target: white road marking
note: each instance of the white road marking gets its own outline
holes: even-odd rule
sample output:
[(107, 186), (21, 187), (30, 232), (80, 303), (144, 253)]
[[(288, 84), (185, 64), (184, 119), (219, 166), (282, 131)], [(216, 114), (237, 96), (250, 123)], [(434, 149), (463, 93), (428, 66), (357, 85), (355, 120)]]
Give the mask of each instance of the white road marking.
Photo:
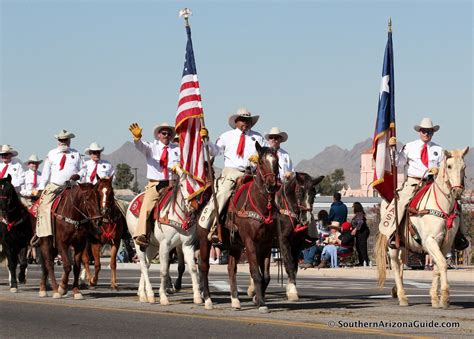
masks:
[[(373, 299), (390, 299), (393, 297), (390, 295), (374, 295), (372, 296), (368, 296), (368, 298)], [(474, 294), (450, 294), (450, 297), (474, 297)], [(429, 297), (429, 295), (427, 294), (415, 294), (411, 295), (405, 295), (408, 297)]]
[[(230, 294), (230, 287), (228, 282), (227, 281), (223, 281), (220, 280), (216, 281), (209, 281), (209, 285), (215, 288), (220, 291), (225, 292), (229, 292)], [(238, 292), (241, 293), (246, 293), (246, 289), (245, 289), (242, 287), (238, 287)]]
[(418, 281), (408, 280), (404, 280), (404, 284), (408, 284), (422, 289), (431, 288), (431, 283), (417, 282)]

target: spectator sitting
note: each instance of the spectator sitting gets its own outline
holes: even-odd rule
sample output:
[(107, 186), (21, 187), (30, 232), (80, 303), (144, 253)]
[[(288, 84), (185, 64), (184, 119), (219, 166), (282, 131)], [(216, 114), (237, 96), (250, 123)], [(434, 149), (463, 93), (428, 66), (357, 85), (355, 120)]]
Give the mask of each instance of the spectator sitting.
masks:
[(328, 213), (325, 209), (318, 212), (316, 226), (318, 236), (318, 240), (311, 246), (303, 250), (304, 263), (299, 267), (304, 269), (309, 268), (314, 266), (314, 260), (316, 255), (320, 255), (323, 249), (322, 243), (327, 236), (329, 236), (329, 231), (327, 226), (329, 225), (328, 217)]
[(340, 229), (340, 223), (334, 220), (329, 226), (331, 232), (328, 238), (326, 238), (325, 243), (327, 244), (324, 248), (321, 255), (321, 263), (316, 267), (321, 268), (325, 268), (330, 261), (330, 268), (338, 268), (338, 261), (337, 254), (350, 253), (354, 244), (354, 239), (351, 233), (351, 224), (347, 222), (343, 224), (344, 226), (342, 235), (339, 231)]
[(347, 221), (347, 217), (348, 211), (347, 207), (341, 200), (341, 195), (339, 192), (335, 192), (333, 196), (333, 202), (331, 205), (329, 215), (329, 220), (330, 222), (335, 221), (339, 222), (339, 224), (341, 224)]

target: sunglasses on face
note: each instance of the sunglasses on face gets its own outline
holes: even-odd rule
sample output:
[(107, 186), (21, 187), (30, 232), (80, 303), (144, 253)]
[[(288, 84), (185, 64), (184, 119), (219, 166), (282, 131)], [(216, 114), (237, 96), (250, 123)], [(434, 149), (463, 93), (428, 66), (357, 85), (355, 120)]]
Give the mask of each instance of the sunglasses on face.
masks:
[(63, 143), (67, 143), (69, 139), (58, 139), (58, 142)]
[(0, 154), (1, 157), (3, 158), (7, 158), (11, 156), (12, 155), (8, 153), (6, 154)]
[(99, 155), (100, 155), (101, 152), (99, 151), (90, 151), (90, 154)]
[(423, 134), (429, 135), (427, 136), (433, 135), (434, 131), (430, 129), (420, 129), (420, 132)]
[(165, 131), (161, 131), (160, 134), (162, 134), (164, 136), (170, 136), (171, 134), (171, 132)]
[(277, 140), (277, 141), (281, 140), (281, 137), (277, 135), (270, 135), (268, 138), (271, 140)]

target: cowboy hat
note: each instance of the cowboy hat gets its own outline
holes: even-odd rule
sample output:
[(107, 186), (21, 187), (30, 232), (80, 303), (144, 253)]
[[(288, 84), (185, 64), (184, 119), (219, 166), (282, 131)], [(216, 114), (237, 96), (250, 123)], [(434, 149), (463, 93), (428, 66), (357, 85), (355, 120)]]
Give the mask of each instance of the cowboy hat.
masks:
[(285, 142), (288, 138), (288, 134), (286, 132), (280, 131), (281, 130), (277, 127), (272, 127), (270, 131), (264, 136), (266, 140), (269, 140), (269, 137), (272, 135), (279, 135), (281, 138), (281, 143)]
[(167, 129), (171, 131), (171, 139), (173, 139), (175, 134), (175, 128), (166, 122), (163, 123), (154, 127), (154, 131), (153, 132), (155, 139), (159, 139), (158, 135), (163, 129)]
[(28, 159), (27, 161), (27, 165), (29, 163), (37, 163), (38, 165), (42, 163), (43, 161), (44, 160), (40, 160), (36, 154), (32, 154)]
[(331, 228), (340, 229), (340, 222), (336, 221), (332, 221), (330, 225), (327, 227)]
[(229, 118), (229, 124), (231, 128), (235, 129), (236, 127), (236, 122), (237, 118), (242, 118), (251, 119), (251, 126), (249, 127), (253, 127), (257, 122), (259, 118), (259, 115), (252, 116), (251, 112), (250, 112), (245, 108), (239, 108), (236, 113), (231, 115)]
[(97, 151), (102, 152), (104, 149), (104, 147), (100, 146), (98, 143), (94, 142), (90, 144), (89, 148), (87, 148), (85, 149), (85, 153), (86, 155), (90, 155), (90, 152), (93, 151)]
[(71, 139), (75, 137), (75, 135), (73, 133), (69, 132), (68, 131), (63, 129), (58, 134), (54, 135), (55, 138), (59, 140), (62, 139)]
[(423, 118), (420, 123), (419, 125), (415, 125), (414, 127), (415, 131), (419, 132), (421, 128), (422, 129), (431, 129), (435, 132), (439, 130), (440, 126), (438, 125), (433, 125), (433, 123), (431, 119), (429, 118)]
[(0, 154), (12, 154), (13, 158), (14, 157), (18, 155), (18, 152), (14, 150), (11, 146), (6, 144), (7, 145), (1, 145), (0, 150)]

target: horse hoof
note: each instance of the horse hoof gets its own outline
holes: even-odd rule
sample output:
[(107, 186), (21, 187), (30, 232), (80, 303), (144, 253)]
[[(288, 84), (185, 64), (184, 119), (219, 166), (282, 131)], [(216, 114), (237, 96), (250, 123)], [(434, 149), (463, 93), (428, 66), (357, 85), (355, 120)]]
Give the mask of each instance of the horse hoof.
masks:
[(162, 298), (161, 300), (160, 298), (160, 304), (164, 306), (168, 306), (170, 304), (168, 299), (166, 299)]
[(270, 312), (267, 306), (262, 306), (258, 308), (258, 311), (261, 313), (265, 314), (270, 313)]
[(13, 293), (18, 293), (18, 289), (16, 288), (10, 288), (10, 292)]
[(433, 303), (432, 301), (432, 308), (439, 309), (440, 307), (439, 303), (435, 302), (437, 303)]
[(95, 290), (96, 288), (96, 286), (94, 285), (89, 285), (89, 289), (91, 290)]
[(240, 299), (232, 298), (231, 304), (232, 308), (232, 309), (237, 310), (241, 309), (241, 304), (239, 300)]
[(146, 295), (139, 295), (139, 301), (143, 303), (149, 302), (148, 301)]
[(403, 300), (399, 302), (399, 305), (403, 307), (409, 306), (408, 305), (408, 301), (407, 300)]
[(439, 306), (443, 309), (448, 309), (450, 306), (449, 302), (448, 304), (442, 304)]
[(287, 296), (289, 301), (298, 301), (299, 299), (299, 298), (298, 294), (293, 293), (289, 293)]
[(22, 280), (19, 280), (19, 284), (23, 284), (22, 285), (26, 284), (26, 279)]
[(61, 298), (61, 294), (58, 292), (54, 292), (53, 297), (51, 298), (56, 299), (60, 299)]
[(74, 300), (84, 300), (84, 295), (83, 297), (82, 293), (77, 293), (75, 294), (74, 295)]
[(255, 294), (252, 299), (252, 302), (256, 305), (258, 305), (257, 300), (257, 298)]
[(193, 303), (196, 304), (202, 304), (203, 302), (202, 298), (199, 296), (193, 298)]
[(207, 299), (206, 301), (205, 299), (205, 305), (204, 305), (206, 310), (212, 310), (213, 308), (212, 300), (211, 299)]
[(39, 297), (42, 298), (47, 297), (48, 295), (46, 291), (39, 291)]
[(394, 286), (391, 291), (391, 294), (392, 298), (397, 298), (398, 296), (397, 290), (396, 286)]
[(247, 293), (247, 295), (251, 298), (255, 296), (255, 292), (254, 289), (248, 288)]
[(157, 303), (156, 302), (156, 300), (154, 296), (151, 296), (147, 297), (147, 302), (151, 304)]
[(67, 294), (67, 290), (66, 290), (60, 286), (58, 288), (58, 293), (63, 296), (65, 296)]
[(174, 294), (175, 293), (175, 289), (173, 288), (167, 288), (166, 291), (167, 294)]
[(116, 286), (112, 286), (111, 289), (113, 291), (118, 291), (118, 287)]

